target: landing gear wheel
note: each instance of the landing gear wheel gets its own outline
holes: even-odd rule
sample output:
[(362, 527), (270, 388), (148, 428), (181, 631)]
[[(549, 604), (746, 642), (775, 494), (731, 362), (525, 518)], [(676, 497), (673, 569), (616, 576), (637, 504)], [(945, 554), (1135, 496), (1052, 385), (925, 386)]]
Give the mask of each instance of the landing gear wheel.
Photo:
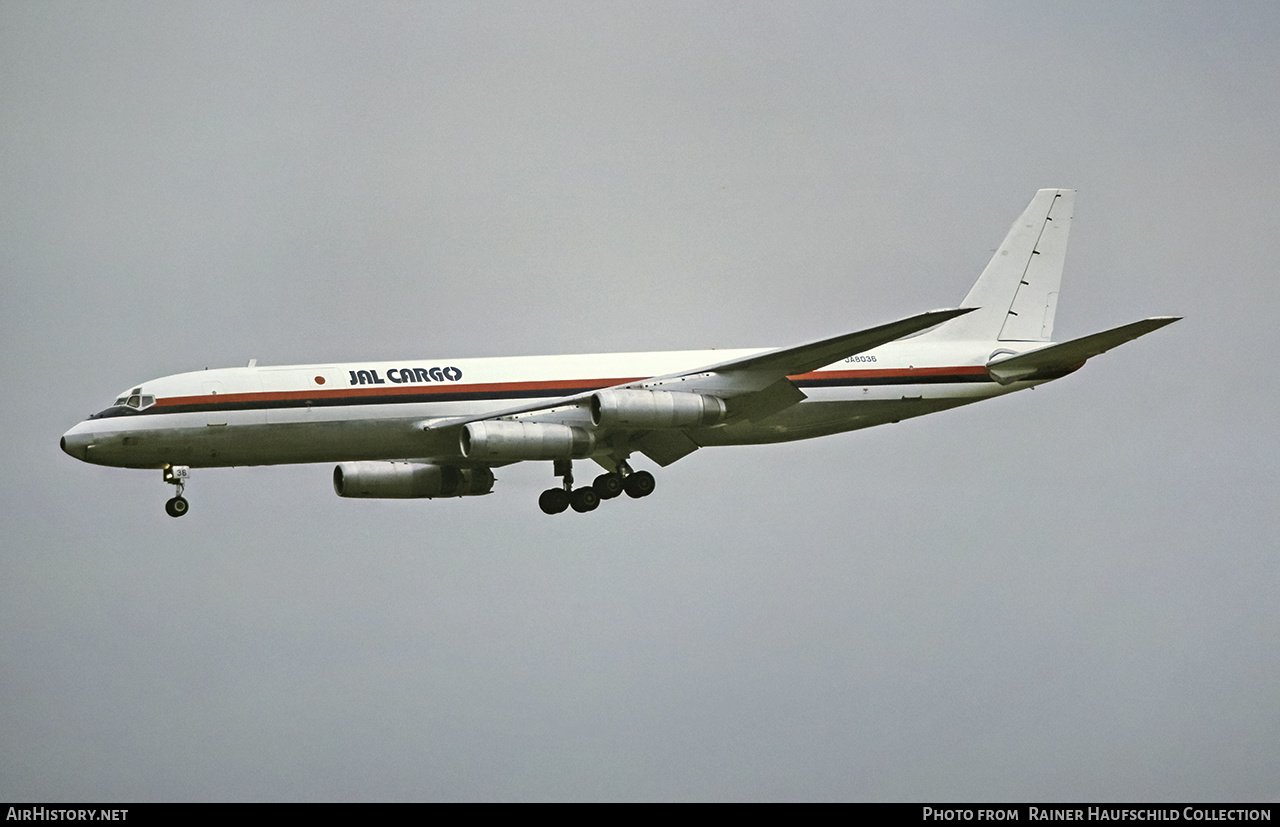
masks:
[(623, 493), (625, 481), (622, 475), (617, 473), (605, 473), (597, 477), (593, 482), (592, 487), (602, 500), (612, 499)]
[(649, 495), (654, 491), (656, 484), (653, 475), (646, 471), (639, 471), (631, 474), (625, 478), (624, 485), (627, 495), (633, 498), (641, 498)]
[(539, 498), (539, 505), (542, 511), (547, 514), (557, 514), (566, 510), (570, 504), (570, 494), (561, 488), (552, 488), (543, 491)]
[(570, 497), (570, 502), (573, 508), (576, 512), (583, 513), (591, 511), (597, 508), (600, 502), (600, 495), (591, 487), (583, 487), (573, 491)]
[(165, 464), (162, 468), (162, 477), (164, 482), (175, 487), (175, 496), (166, 502), (165, 509), (168, 515), (175, 518), (185, 515), (189, 508), (188, 502), (183, 496), (185, 485), (190, 476), (190, 469), (186, 466), (176, 466)]

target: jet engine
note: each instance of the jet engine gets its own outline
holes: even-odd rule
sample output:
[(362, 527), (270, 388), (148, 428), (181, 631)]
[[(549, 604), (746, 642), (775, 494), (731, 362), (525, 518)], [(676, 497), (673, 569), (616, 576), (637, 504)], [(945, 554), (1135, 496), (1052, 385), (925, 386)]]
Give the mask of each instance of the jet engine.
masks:
[(425, 463), (385, 461), (362, 461), (337, 464), (334, 470), (333, 482), (336, 493), (341, 497), (362, 498), (425, 498), (475, 496), (491, 493), (495, 477), (489, 468), (463, 468)]
[(726, 410), (724, 401), (718, 397), (695, 393), (618, 389), (598, 391), (591, 396), (590, 405), (592, 421), (597, 426), (612, 426), (642, 428), (683, 428), (715, 425), (724, 419)]
[(501, 461), (545, 460), (584, 458), (594, 449), (594, 436), (586, 429), (560, 424), (492, 420), (469, 423), (463, 427), (460, 438), (460, 446), (463, 456), (469, 459)]

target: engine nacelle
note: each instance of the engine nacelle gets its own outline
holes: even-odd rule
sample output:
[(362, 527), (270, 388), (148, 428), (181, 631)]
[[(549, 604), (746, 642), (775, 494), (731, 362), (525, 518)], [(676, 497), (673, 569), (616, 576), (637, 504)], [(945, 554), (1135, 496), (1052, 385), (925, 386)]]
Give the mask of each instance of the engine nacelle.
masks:
[(593, 394), (590, 401), (591, 416), (594, 425), (660, 429), (711, 426), (723, 421), (726, 411), (724, 401), (718, 397), (695, 393), (618, 389), (610, 389)]
[(336, 493), (341, 497), (364, 498), (424, 498), (474, 496), (491, 493), (495, 477), (489, 468), (463, 468), (423, 463), (384, 461), (363, 461), (338, 464), (334, 469), (333, 482)]
[(585, 429), (561, 424), (508, 421), (481, 421), (467, 424), (461, 431), (460, 446), (463, 456), (469, 459), (501, 461), (548, 460), (582, 458), (588, 456), (594, 448), (594, 436)]

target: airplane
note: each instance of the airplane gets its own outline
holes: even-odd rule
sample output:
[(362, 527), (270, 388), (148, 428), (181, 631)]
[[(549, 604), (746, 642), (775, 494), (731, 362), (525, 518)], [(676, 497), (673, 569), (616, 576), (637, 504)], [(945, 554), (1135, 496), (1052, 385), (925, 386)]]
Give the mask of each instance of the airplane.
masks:
[[(1055, 313), (1076, 191), (1044, 188), (1031, 200), (958, 308), (931, 311), (867, 329), (786, 348), (388, 361), (351, 363), (211, 369), (163, 377), (136, 385), (61, 436), (61, 449), (79, 461), (115, 467), (159, 469), (176, 490), (165, 511), (174, 518), (189, 513), (184, 491), (192, 468), (334, 462), (333, 485), (338, 496), (361, 498), (438, 498), (486, 495), (494, 489), (494, 469), (524, 461), (549, 462), (561, 483), (542, 492), (538, 501), (543, 513), (588, 512), (622, 494), (641, 499), (655, 491), (654, 475), (629, 464), (637, 453), (663, 468), (704, 447), (784, 442), (835, 434), (920, 416), (1030, 388), (1075, 372), (1089, 359), (1182, 318), (1153, 317), (1062, 343), (1052, 342)], [(590, 484), (574, 488), (573, 461), (592, 460), (604, 470)]]

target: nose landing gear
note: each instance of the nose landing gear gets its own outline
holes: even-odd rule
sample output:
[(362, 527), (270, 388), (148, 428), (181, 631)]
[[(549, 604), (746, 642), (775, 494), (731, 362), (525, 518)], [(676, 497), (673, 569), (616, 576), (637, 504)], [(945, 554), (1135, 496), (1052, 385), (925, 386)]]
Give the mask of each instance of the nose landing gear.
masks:
[(165, 503), (165, 512), (172, 517), (180, 517), (186, 514), (189, 509), (188, 501), (182, 496), (184, 491), (186, 481), (189, 479), (190, 469), (186, 466), (174, 466), (166, 465), (163, 469), (163, 476), (164, 482), (176, 486), (176, 495)]

